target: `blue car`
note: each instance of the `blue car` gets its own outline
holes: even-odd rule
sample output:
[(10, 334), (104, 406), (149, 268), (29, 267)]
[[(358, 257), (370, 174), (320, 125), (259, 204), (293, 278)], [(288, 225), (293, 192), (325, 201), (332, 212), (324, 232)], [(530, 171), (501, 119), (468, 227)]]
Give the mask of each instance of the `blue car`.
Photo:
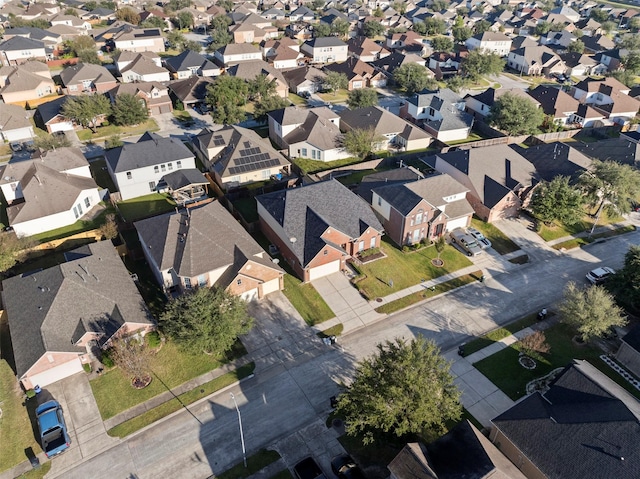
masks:
[(71, 442), (67, 431), (62, 408), (58, 402), (54, 400), (49, 400), (36, 408), (36, 414), (40, 435), (41, 445), (47, 457), (51, 458), (66, 451), (69, 447)]

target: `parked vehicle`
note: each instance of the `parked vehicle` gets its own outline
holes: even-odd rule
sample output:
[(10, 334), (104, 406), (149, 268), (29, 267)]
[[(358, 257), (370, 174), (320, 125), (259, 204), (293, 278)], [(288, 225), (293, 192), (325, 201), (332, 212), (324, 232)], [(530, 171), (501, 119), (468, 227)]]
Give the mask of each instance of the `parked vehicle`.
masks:
[(482, 232), (481, 232), (475, 228), (471, 227), (468, 227), (467, 230), (468, 233), (475, 238), (481, 248), (484, 249), (490, 248), (492, 246), (491, 241), (484, 236)]
[(298, 93), (299, 96), (305, 99), (309, 99), (311, 97), (311, 93), (308, 91), (302, 91)]
[(50, 400), (39, 406), (36, 410), (36, 414), (42, 447), (47, 457), (51, 458), (66, 451), (69, 447), (71, 442), (67, 430), (61, 405), (56, 400)]
[(602, 284), (608, 280), (611, 276), (615, 274), (615, 270), (611, 268), (607, 267), (601, 267), (590, 271), (586, 276), (586, 279), (593, 285), (597, 285)]
[(23, 148), (21, 144), (19, 143), (13, 142), (15, 143), (10, 143), (10, 147), (13, 152), (17, 152), (22, 151)]
[(361, 470), (355, 463), (353, 459), (348, 455), (344, 454), (335, 457), (331, 463), (331, 467), (334, 474), (340, 479), (364, 479), (364, 476)]
[(326, 477), (316, 462), (312, 457), (308, 457), (297, 463), (294, 467), (295, 476), (299, 479), (327, 479)]
[(450, 232), (451, 243), (457, 245), (469, 256), (476, 256), (482, 253), (482, 249), (479, 245), (477, 241), (472, 236), (468, 234), (461, 228), (457, 228)]

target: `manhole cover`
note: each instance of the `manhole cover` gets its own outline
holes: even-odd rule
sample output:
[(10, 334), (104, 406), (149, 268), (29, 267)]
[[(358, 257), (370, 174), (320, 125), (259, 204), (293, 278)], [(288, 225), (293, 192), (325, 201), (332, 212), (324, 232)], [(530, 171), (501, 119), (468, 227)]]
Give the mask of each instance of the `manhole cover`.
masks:
[(379, 297), (377, 299), (376, 297), (376, 302), (380, 303), (383, 302), (383, 299)]

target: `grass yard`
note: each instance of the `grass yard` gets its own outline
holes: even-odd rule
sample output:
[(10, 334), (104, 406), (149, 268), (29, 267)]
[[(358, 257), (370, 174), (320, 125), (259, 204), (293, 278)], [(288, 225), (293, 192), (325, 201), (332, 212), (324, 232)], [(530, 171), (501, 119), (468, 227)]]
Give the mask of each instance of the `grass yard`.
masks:
[(17, 477), (16, 479), (40, 479), (44, 478), (46, 474), (50, 471), (51, 467), (51, 462), (47, 461), (41, 465), (39, 469), (33, 469)]
[(446, 144), (449, 145), (455, 145), (468, 143), (476, 141), (484, 140), (488, 138), (473, 130), (472, 130), (469, 135), (466, 139), (451, 141), (447, 141)]
[(114, 437), (118, 437), (123, 438), (177, 411), (181, 408), (189, 405), (199, 400), (252, 374), (256, 365), (252, 362), (237, 369), (201, 385), (141, 414), (141, 415), (126, 421), (109, 430), (108, 434)]
[[(595, 220), (595, 219), (588, 214), (589, 212), (585, 206), (585, 215), (583, 220), (573, 225), (566, 225), (555, 223), (551, 225), (545, 225), (544, 223), (540, 223), (540, 229), (538, 233), (543, 240), (547, 241), (551, 241), (556, 239), (574, 235), (585, 231), (589, 231)], [(598, 226), (601, 226), (618, 222), (623, 220), (623, 218), (619, 216), (608, 216), (605, 210), (603, 211), (598, 222)]]
[(94, 133), (89, 129), (84, 129), (76, 132), (80, 141), (86, 141), (109, 137), (115, 135), (133, 136), (135, 135), (142, 134), (148, 131), (152, 132), (160, 130), (157, 124), (151, 117), (144, 123), (138, 125), (128, 126), (118, 126), (110, 124), (108, 126), (98, 127), (96, 133)]
[(153, 380), (149, 386), (138, 391), (132, 387), (129, 381), (118, 368), (113, 368), (90, 382), (91, 387), (103, 420), (111, 417), (136, 405), (202, 374), (217, 368), (226, 363), (243, 356), (247, 352), (238, 340), (233, 350), (228, 353), (226, 357), (220, 357), (210, 356), (203, 353), (197, 354), (180, 350), (173, 341), (167, 340), (162, 347), (151, 359), (151, 370), (153, 374)]
[(433, 297), (451, 290), (479, 280), (482, 276), (482, 271), (477, 271), (473, 273), (461, 276), (439, 284), (431, 288), (425, 289), (424, 291), (416, 292), (385, 304), (375, 309), (378, 313), (389, 314), (398, 311), (423, 300)]
[(93, 177), (99, 187), (108, 189), (111, 193), (112, 192), (118, 191), (111, 177), (108, 172), (105, 158), (93, 160), (89, 163), (90, 170)]
[(359, 159), (351, 157), (345, 159), (326, 162), (304, 158), (296, 158), (291, 161), (301, 169), (303, 174), (315, 173), (339, 167), (360, 163), (363, 161)]
[(190, 114), (187, 110), (173, 110), (173, 115), (176, 119), (182, 123), (187, 122), (192, 122), (193, 120), (192, 116)]
[(344, 89), (340, 89), (334, 92), (322, 93), (317, 93), (317, 96), (321, 98), (323, 101), (331, 103), (342, 103), (347, 101), (348, 97), (348, 91)]
[(288, 98), (291, 103), (296, 106), (306, 106), (307, 102), (305, 99), (294, 93), (288, 93)]
[(630, 232), (635, 231), (636, 227), (633, 225), (627, 225), (616, 229), (596, 234), (595, 234), (589, 238), (576, 238), (553, 245), (552, 247), (557, 250), (566, 249), (571, 249), (589, 244), (599, 239), (611, 237)]
[(404, 445), (399, 441), (393, 443), (390, 441), (380, 441), (368, 445), (364, 445), (360, 437), (345, 434), (337, 439), (351, 456), (352, 456), (356, 463), (363, 465), (363, 474), (369, 479), (386, 479), (389, 475), (387, 466), (400, 451)]
[(344, 176), (336, 177), (339, 182), (346, 186), (353, 185), (361, 183), (363, 177), (376, 173), (393, 169), (392, 167), (388, 168), (371, 169), (356, 171), (348, 175)]
[(290, 274), (285, 274), (284, 279), (284, 288), (283, 292), (308, 325), (312, 326), (325, 321), (336, 316), (316, 290), (311, 283), (304, 283), (294, 276)]
[(246, 221), (250, 223), (258, 221), (257, 205), (254, 197), (247, 198), (240, 198), (233, 201), (233, 205), (234, 209), (238, 211), (243, 217)]
[[(31, 447), (36, 455), (41, 452), (41, 448), (35, 438), (34, 432), (38, 428), (31, 422), (28, 409), (23, 405), (24, 394), (18, 385), (15, 375), (6, 361), (3, 358), (0, 362), (0, 406), (2, 410), (2, 417), (0, 421), (0, 434), (2, 445), (0, 449), (0, 472), (9, 469), (26, 460), (25, 449)], [(35, 410), (35, 398), (28, 402), (33, 404), (33, 413)]]
[(484, 222), (474, 217), (472, 220), (471, 225), (483, 233), (492, 243), (492, 248), (502, 255), (503, 255), (522, 249), (499, 229), (495, 225)]
[(595, 365), (594, 361), (599, 360), (600, 350), (590, 344), (578, 345), (571, 340), (575, 333), (565, 324), (556, 324), (545, 331), (546, 341), (551, 348), (549, 353), (541, 355), (542, 360), (537, 360), (538, 366), (533, 370), (524, 369), (518, 362), (519, 351), (516, 343), (487, 358), (475, 363), (474, 366), (512, 399), (516, 400), (525, 395), (525, 388), (527, 383), (532, 380), (546, 375), (554, 369), (567, 366), (572, 359), (587, 359)]
[(117, 203), (117, 208), (125, 221), (130, 222), (149, 217), (158, 215), (175, 210), (175, 203), (169, 195), (157, 193), (153, 193), (145, 196), (134, 198)]
[[(381, 248), (388, 257), (364, 264), (358, 268), (367, 276), (355, 285), (367, 298), (372, 299), (385, 296), (389, 294), (460, 269), (472, 265), (467, 257), (448, 244), (440, 256), (445, 266), (436, 268), (430, 261), (438, 256), (435, 247), (427, 247), (412, 253), (404, 253), (392, 244), (389, 239), (383, 238)], [(393, 286), (389, 285), (392, 280)]]
[(509, 336), (514, 333), (532, 325), (537, 322), (537, 313), (533, 313), (504, 326), (496, 329), (476, 339), (467, 342), (464, 347), (465, 356), (469, 355)]
[(262, 449), (255, 454), (247, 458), (247, 467), (245, 468), (244, 463), (240, 462), (225, 472), (216, 476), (217, 479), (244, 479), (252, 475), (257, 473), (264, 468), (281, 458), (280, 454), (277, 451)]

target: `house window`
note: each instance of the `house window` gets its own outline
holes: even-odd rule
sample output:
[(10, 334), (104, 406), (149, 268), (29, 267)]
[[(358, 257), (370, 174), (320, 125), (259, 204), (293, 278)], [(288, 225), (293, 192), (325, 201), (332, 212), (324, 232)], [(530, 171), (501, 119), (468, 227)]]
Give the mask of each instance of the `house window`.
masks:
[(82, 205), (79, 203), (77, 206), (79, 215), (82, 215), (83, 214)]
[(168, 163), (167, 165), (168, 171), (172, 171), (173, 169), (173, 165), (172, 163)]
[(162, 172), (165, 172), (166, 170), (166, 166), (165, 164), (161, 164), (160, 167)]
[(434, 109), (430, 107), (429, 110), (429, 116), (433, 117), (434, 115), (435, 117), (435, 111)]
[(422, 223), (423, 213), (421, 209), (417, 214), (415, 224), (418, 225)]
[(269, 179), (270, 177), (270, 170), (263, 170), (262, 173), (262, 179)]
[(88, 209), (90, 206), (90, 199), (91, 198), (87, 197), (84, 199), (85, 207)]
[(378, 202), (377, 200), (378, 206), (381, 206), (382, 202), (381, 197), (378, 197)]
[(323, 255), (326, 256), (328, 255), (328, 251), (326, 248), (323, 252)]
[(365, 243), (364, 241), (360, 241), (358, 247), (358, 251), (360, 252), (364, 250), (365, 248)]
[(302, 147), (301, 152), (302, 157), (307, 157), (307, 149)]
[(155, 165), (157, 166), (154, 166), (154, 173), (157, 173), (155, 174), (159, 173), (159, 166)]
[(126, 174), (126, 178), (129, 180), (132, 179), (132, 172), (127, 172)]
[(207, 285), (206, 275), (201, 275), (199, 276), (198, 277), (198, 285), (201, 287), (203, 287)]
[(15, 183), (12, 183), (11, 185), (11, 189), (14, 193), (17, 189), (17, 185), (19, 184)]
[(79, 217), (78, 210), (77, 212), (77, 208), (75, 205), (73, 208), (74, 215), (77, 220)]
[(176, 165), (177, 169), (181, 169), (182, 165), (182, 164), (181, 160), (177, 160), (179, 161), (176, 161)]
[(316, 159), (316, 150), (312, 149), (311, 151), (312, 157), (312, 159)]
[(151, 192), (154, 192), (156, 187), (156, 183), (155, 181), (151, 181), (150, 183), (149, 181), (149, 188)]
[(185, 277), (184, 280), (184, 285), (186, 289), (191, 289), (192, 287), (191, 283), (191, 279), (187, 277)]
[(370, 248), (375, 248), (376, 246), (376, 238), (375, 236), (370, 239)]

